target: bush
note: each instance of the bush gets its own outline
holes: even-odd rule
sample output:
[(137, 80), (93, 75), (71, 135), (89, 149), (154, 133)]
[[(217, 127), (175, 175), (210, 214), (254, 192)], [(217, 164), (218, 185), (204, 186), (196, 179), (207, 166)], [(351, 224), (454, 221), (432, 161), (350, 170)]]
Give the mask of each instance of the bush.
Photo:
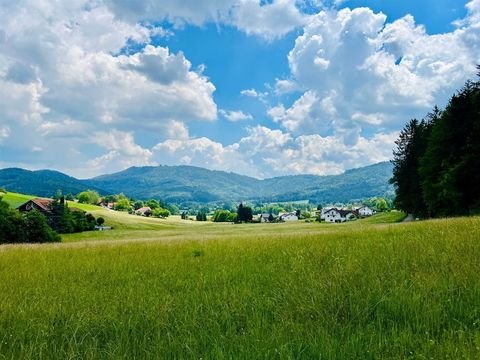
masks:
[(98, 217), (96, 220), (96, 222), (98, 226), (102, 226), (105, 222), (105, 219), (102, 217)]
[(230, 215), (230, 212), (227, 210), (216, 210), (212, 218), (212, 221), (215, 222), (228, 222), (228, 219)]
[(99, 192), (97, 192), (93, 190), (89, 190), (82, 192), (77, 195), (77, 200), (78, 198), (79, 203), (83, 203), (95, 205), (98, 203), (100, 197), (98, 193)]
[(170, 214), (171, 213), (167, 210), (162, 208), (158, 208), (153, 210), (153, 216), (159, 218), (165, 218), (169, 216)]
[(60, 237), (48, 224), (46, 217), (38, 211), (33, 211), (23, 214), (15, 210), (10, 209), (7, 203), (3, 202), (0, 198), (0, 243), (22, 243), (29, 242), (34, 243), (55, 242), (60, 241)]
[(130, 211), (132, 208), (128, 199), (124, 198), (120, 199), (119, 199), (114, 208), (117, 211)]
[(25, 238), (26, 242), (33, 243), (56, 242), (60, 241), (60, 236), (48, 225), (46, 217), (38, 211), (35, 210), (28, 212), (24, 215), (25, 231)]

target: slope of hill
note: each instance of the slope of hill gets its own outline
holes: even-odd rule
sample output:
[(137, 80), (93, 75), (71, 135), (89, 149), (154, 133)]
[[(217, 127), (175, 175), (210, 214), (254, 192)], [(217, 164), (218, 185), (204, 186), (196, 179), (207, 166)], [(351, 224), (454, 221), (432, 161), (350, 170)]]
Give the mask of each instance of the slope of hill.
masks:
[(88, 181), (93, 186), (112, 192), (122, 192), (135, 198), (161, 198), (167, 201), (180, 203), (189, 201), (202, 202), (251, 200), (257, 201), (270, 202), (305, 200), (323, 203), (337, 201), (343, 202), (376, 196), (384, 196), (392, 193), (392, 188), (388, 181), (392, 175), (392, 165), (387, 162), (347, 171), (343, 174), (331, 176), (300, 175), (279, 177), (263, 180), (220, 171), (214, 171), (188, 166), (168, 166), (132, 168), (115, 174), (101, 176)]
[[(43, 197), (51, 197), (59, 188), (65, 194), (71, 193), (76, 194), (88, 188), (88, 186), (82, 181), (59, 172), (50, 170), (31, 171), (17, 168), (0, 169), (0, 187), (6, 188), (7, 190), (27, 194), (34, 194)], [(106, 192), (96, 187), (92, 187), (99, 192)]]
[(188, 166), (133, 167), (117, 173), (101, 176), (88, 180), (79, 180), (61, 173), (47, 170), (37, 171), (30, 171), (19, 169), (0, 169), (0, 186), (9, 190), (41, 196), (51, 196), (59, 188), (65, 193), (76, 193), (88, 189), (94, 189), (103, 194), (123, 193), (137, 199), (155, 198), (178, 204), (192, 202), (202, 203), (250, 200), (264, 202), (279, 202), (303, 200), (309, 200), (315, 203), (344, 202), (352, 200), (392, 194), (393, 190), (388, 181), (392, 175), (392, 165), (386, 161), (375, 165), (349, 170), (340, 175), (330, 176), (300, 175), (279, 177), (262, 180), (236, 174)]
[(183, 202), (188, 201), (207, 202), (244, 199), (252, 197), (255, 193), (255, 186), (262, 181), (237, 174), (220, 171), (214, 171), (192, 166), (158, 166), (156, 167), (133, 167), (114, 174), (101, 176), (88, 181), (93, 186), (101, 188), (113, 193), (122, 192), (132, 197), (141, 199), (152, 198), (160, 198), (170, 202)]

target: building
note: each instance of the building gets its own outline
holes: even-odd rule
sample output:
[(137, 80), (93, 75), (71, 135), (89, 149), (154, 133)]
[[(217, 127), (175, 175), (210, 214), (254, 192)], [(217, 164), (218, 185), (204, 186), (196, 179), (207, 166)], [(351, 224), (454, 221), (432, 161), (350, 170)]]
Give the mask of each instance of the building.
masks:
[(45, 215), (47, 215), (51, 213), (51, 205), (53, 201), (54, 200), (42, 198), (34, 198), (21, 205), (17, 208), (20, 212), (26, 212), (30, 211), (35, 210), (39, 211)]
[(296, 212), (291, 212), (289, 213), (285, 213), (280, 215), (279, 218), (280, 221), (298, 221), (299, 219)]
[(365, 217), (372, 216), (375, 212), (374, 210), (367, 206), (362, 206), (364, 207), (361, 207), (357, 210), (359, 214), (361, 217)]
[(152, 209), (149, 207), (142, 207), (135, 211), (135, 214), (138, 215), (148, 217), (152, 215)]
[(353, 220), (357, 218), (358, 218), (358, 213), (354, 210), (347, 210), (335, 208), (325, 208), (327, 209), (322, 209), (321, 220), (324, 220), (325, 222), (336, 223), (340, 223)]

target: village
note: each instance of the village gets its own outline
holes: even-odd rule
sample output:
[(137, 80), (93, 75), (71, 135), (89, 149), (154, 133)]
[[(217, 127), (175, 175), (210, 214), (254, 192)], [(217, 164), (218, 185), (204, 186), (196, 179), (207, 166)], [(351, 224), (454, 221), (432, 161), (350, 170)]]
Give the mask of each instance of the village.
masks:
[[(130, 199), (122, 195), (99, 197), (95, 200), (95, 205), (109, 211), (123, 211), (135, 216), (165, 218), (171, 215), (180, 215), (182, 220), (225, 222), (275, 223), (301, 221), (311, 222), (342, 223), (368, 217), (373, 215), (378, 211), (373, 207), (362, 205), (350, 205), (346, 206), (332, 205), (323, 207), (319, 205), (314, 211), (303, 203), (303, 209), (297, 209), (290, 211), (272, 211), (266, 212), (258, 211), (265, 208), (265, 205), (257, 204), (252, 208), (241, 203), (237, 209), (210, 209), (206, 207), (200, 210), (184, 209), (180, 210), (175, 206), (154, 200), (142, 201)], [(16, 208), (22, 213), (34, 210), (39, 211), (48, 218), (52, 217), (54, 204), (57, 199), (43, 198), (32, 198)], [(68, 206), (69, 212), (80, 213), (86, 212), (75, 207), (75, 203), (83, 203), (81, 193), (77, 197), (73, 197)], [(92, 229), (101, 231), (112, 229), (100, 220)], [(248, 212), (245, 218), (240, 218), (239, 211), (240, 206)], [(290, 209), (296, 205), (289, 203), (283, 207)], [(272, 210), (272, 204), (269, 205)]]

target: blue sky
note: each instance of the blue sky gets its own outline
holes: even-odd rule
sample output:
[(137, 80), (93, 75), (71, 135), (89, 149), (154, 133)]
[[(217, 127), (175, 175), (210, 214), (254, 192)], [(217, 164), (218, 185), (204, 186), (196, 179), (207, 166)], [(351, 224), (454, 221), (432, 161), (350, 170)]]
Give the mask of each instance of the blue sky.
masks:
[(51, 0), (21, 0), (4, 6), (0, 16), (0, 149), (0, 167), (51, 168), (82, 178), (118, 171), (131, 166), (188, 164), (260, 177), (305, 173), (324, 175), (341, 173), (347, 169), (389, 160), (398, 132), (411, 117), (423, 117), (434, 105), (443, 106), (452, 93), (475, 75), (475, 64), (480, 63), (480, 0), (438, 0), (412, 1), (349, 0), (344, 1), (244, 0), (188, 0), (183, 2), (143, 0), (134, 1), (80, 0), (59, 4)]

